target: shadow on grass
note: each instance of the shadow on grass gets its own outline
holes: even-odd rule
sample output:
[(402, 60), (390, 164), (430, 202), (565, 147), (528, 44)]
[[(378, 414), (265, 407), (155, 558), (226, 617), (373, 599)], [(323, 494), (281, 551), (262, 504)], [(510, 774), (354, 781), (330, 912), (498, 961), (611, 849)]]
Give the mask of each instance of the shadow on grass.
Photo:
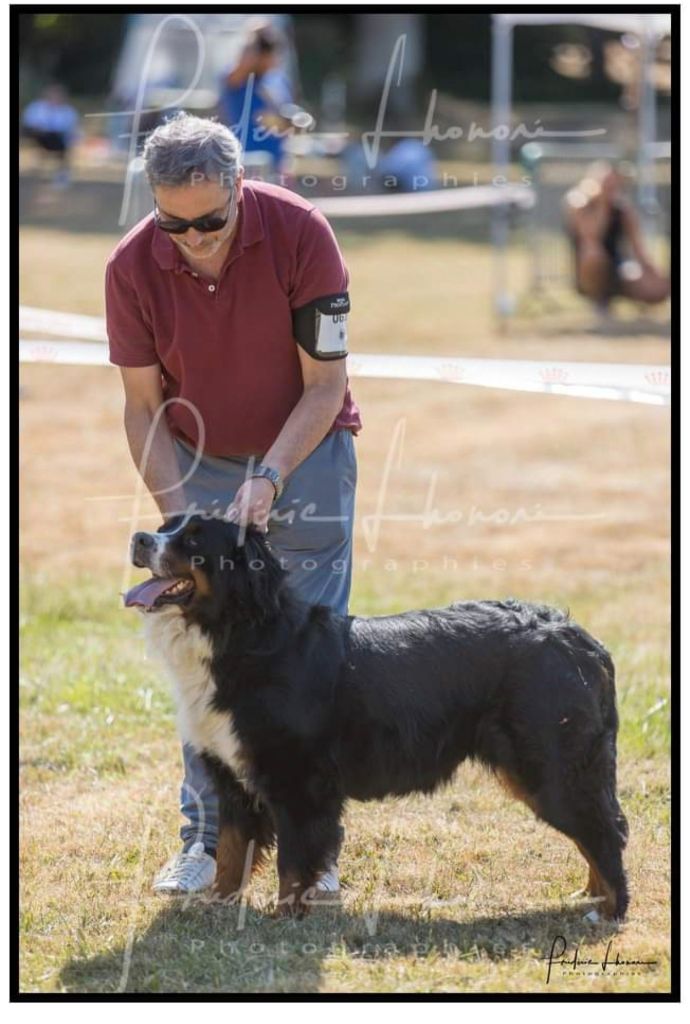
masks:
[(222, 993), (251, 994), (290, 993), (307, 994), (321, 991), (325, 963), (337, 973), (340, 964), (347, 992), (393, 992), (397, 988), (369, 971), (395, 958), (397, 968), (404, 958), (404, 987), (424, 991), (425, 963), (437, 965), (439, 961), (458, 970), (454, 991), (466, 980), (480, 977), (490, 963), (524, 955), (525, 960), (538, 962), (532, 992), (546, 992), (547, 959), (554, 940), (563, 935), (570, 958), (575, 947), (599, 943), (617, 930), (614, 924), (584, 922), (582, 907), (509, 916), (484, 917), (461, 922), (426, 911), (426, 917), (386, 912), (371, 915), (323, 908), (300, 921), (278, 920), (257, 910), (181, 904), (165, 906), (146, 931), (127, 946), (68, 963), (60, 975), (63, 993)]

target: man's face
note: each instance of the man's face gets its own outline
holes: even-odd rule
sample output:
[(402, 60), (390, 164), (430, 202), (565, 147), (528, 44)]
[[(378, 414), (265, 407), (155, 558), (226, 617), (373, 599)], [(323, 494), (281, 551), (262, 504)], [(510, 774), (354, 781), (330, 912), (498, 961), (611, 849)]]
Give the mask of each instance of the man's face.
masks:
[(160, 220), (183, 220), (188, 221), (211, 215), (222, 216), (229, 214), (227, 222), (220, 231), (209, 233), (201, 232), (191, 227), (183, 234), (169, 234), (172, 240), (184, 254), (195, 260), (204, 260), (215, 256), (232, 236), (236, 226), (238, 205), (241, 189), (241, 180), (239, 177), (233, 189), (214, 181), (205, 180), (178, 187), (157, 186), (153, 192)]

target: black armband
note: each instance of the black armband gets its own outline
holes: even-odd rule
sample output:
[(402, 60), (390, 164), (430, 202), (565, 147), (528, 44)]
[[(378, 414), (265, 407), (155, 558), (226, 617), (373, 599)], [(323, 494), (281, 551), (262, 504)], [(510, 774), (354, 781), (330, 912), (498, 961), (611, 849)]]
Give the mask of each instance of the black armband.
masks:
[(344, 292), (320, 298), (292, 311), (293, 333), (298, 344), (313, 358), (321, 360), (341, 359), (347, 355), (347, 316), (350, 310), (349, 294)]

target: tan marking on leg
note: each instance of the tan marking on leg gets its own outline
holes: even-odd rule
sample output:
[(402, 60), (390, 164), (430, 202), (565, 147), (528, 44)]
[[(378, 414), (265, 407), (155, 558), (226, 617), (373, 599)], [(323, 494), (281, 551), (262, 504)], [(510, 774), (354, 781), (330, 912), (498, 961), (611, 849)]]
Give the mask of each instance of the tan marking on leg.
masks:
[(215, 889), (219, 896), (224, 899), (239, 893), (245, 889), (254, 870), (263, 867), (268, 857), (267, 851), (258, 846), (253, 839), (249, 843), (239, 830), (232, 826), (225, 826), (220, 829), (216, 858), (217, 865)]
[(515, 776), (510, 774), (505, 769), (499, 768), (495, 770), (496, 776), (507, 791), (515, 798), (526, 804), (538, 817), (540, 817), (537, 800), (535, 796), (527, 792), (522, 784)]
[(589, 866), (589, 874), (586, 892), (591, 896), (598, 899), (604, 898), (600, 905), (601, 911), (607, 918), (615, 916), (616, 898), (614, 890), (601, 875), (595, 862), (586, 849), (579, 841), (574, 840), (575, 844)]

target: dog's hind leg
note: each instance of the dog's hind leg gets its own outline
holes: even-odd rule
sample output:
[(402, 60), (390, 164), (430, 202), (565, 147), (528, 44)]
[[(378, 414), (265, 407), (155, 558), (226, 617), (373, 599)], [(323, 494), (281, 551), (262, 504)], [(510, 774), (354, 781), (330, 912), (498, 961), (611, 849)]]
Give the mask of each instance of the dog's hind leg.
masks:
[(603, 915), (609, 918), (621, 920), (625, 917), (629, 902), (628, 886), (622, 859), (622, 851), (625, 845), (625, 838), (612, 815), (606, 794), (600, 793), (590, 801), (582, 801), (571, 809), (566, 822), (560, 821), (560, 814), (555, 821), (545, 814), (545, 819), (571, 837), (584, 857), (589, 867), (587, 890), (593, 897), (600, 899)]
[(512, 795), (521, 800), (541, 819), (573, 840), (589, 866), (587, 891), (591, 896), (601, 899), (603, 916), (623, 920), (629, 901), (627, 882), (621, 855), (627, 839), (627, 825), (616, 800), (611, 801), (610, 793), (601, 788), (600, 781), (594, 793), (581, 787), (573, 794), (555, 775), (537, 792), (530, 792), (518, 776), (499, 769), (495, 773)]
[(513, 776), (511, 790), (529, 805), (536, 815), (573, 840), (589, 865), (588, 892), (601, 900), (601, 910), (606, 917), (622, 920), (627, 910), (629, 899), (627, 880), (622, 861), (622, 853), (628, 839), (628, 826), (616, 795), (615, 730), (608, 729), (592, 741), (585, 761), (564, 755), (563, 749), (543, 766), (540, 785), (532, 788), (521, 786), (519, 777)]
[(581, 842), (575, 839), (574, 842), (582, 856), (589, 866), (589, 872), (587, 884), (584, 889), (574, 895), (588, 895), (593, 897), (606, 899), (608, 895), (608, 888), (601, 876), (595, 862)]
[(567, 827), (561, 829), (573, 839), (589, 865), (588, 892), (602, 900), (602, 910), (605, 916), (623, 920), (629, 904), (628, 884), (621, 856), (628, 840), (628, 825), (616, 796), (616, 732), (617, 724), (614, 714), (609, 727), (592, 744), (585, 764), (561, 766), (561, 793), (558, 799), (558, 807), (550, 813), (560, 820), (565, 812)]
[[(520, 678), (512, 691), (522, 698), (483, 722), (478, 734), (477, 755), (494, 770), (514, 795), (525, 802), (540, 818), (573, 840), (589, 865), (588, 889), (601, 900), (601, 912), (607, 917), (623, 919), (630, 899), (622, 858), (629, 830), (616, 796), (616, 742), (617, 724), (612, 662), (600, 653), (600, 672), (594, 672), (592, 659), (584, 660), (573, 674), (568, 661), (563, 670), (563, 684), (559, 690), (549, 685), (546, 695), (552, 703), (537, 700), (540, 690), (533, 691), (529, 677)], [(536, 669), (533, 679), (555, 678), (562, 667), (560, 655)], [(569, 658), (581, 653), (570, 651)]]
[(584, 759), (581, 754), (583, 739), (580, 735), (566, 745), (550, 746), (533, 744), (529, 761), (519, 753), (522, 748), (505, 731), (494, 728), (491, 733), (490, 757), (484, 747), (484, 759), (491, 763), (495, 773), (511, 794), (522, 801), (540, 818), (573, 840), (589, 865), (588, 892), (602, 901), (601, 909), (605, 916), (623, 920), (630, 899), (621, 855), (627, 840), (628, 826), (616, 796), (615, 724), (596, 737), (586, 736), (588, 754)]

